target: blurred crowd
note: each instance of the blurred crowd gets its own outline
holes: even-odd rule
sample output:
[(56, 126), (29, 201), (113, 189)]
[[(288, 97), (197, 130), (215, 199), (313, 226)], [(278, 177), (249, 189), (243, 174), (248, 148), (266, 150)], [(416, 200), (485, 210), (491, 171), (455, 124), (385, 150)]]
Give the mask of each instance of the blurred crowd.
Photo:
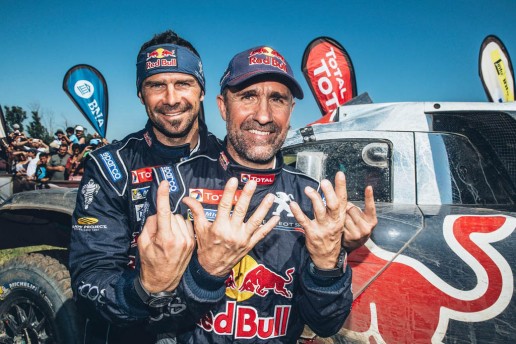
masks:
[(52, 182), (73, 181), (79, 181), (82, 177), (84, 166), (89, 157), (90, 152), (108, 143), (107, 140), (103, 139), (96, 133), (87, 140), (82, 126), (68, 127), (64, 132), (60, 129), (56, 131), (52, 142), (45, 142), (40, 138), (31, 138), (21, 131), (19, 124), (13, 124), (13, 130), (6, 138), (2, 138), (0, 144), (0, 170), (15, 175), (14, 191), (31, 190), (39, 188), (49, 188)]

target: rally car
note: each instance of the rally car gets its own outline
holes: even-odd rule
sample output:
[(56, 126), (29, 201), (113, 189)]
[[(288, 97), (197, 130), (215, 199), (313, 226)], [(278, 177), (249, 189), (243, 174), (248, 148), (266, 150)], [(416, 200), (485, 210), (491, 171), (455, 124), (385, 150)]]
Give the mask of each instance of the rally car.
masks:
[[(361, 207), (365, 185), (373, 185), (379, 222), (370, 239), (363, 247), (351, 253), (348, 260), (353, 268), (354, 308), (340, 332), (331, 338), (318, 338), (307, 328), (300, 341), (322, 343), (516, 343), (516, 303), (513, 299), (516, 243), (512, 237), (516, 226), (516, 103), (404, 103), (353, 105), (341, 106), (332, 117), (338, 122), (314, 125), (291, 131), (283, 148), (286, 162), (319, 179), (332, 178), (338, 170), (346, 172), (349, 199)], [(74, 342), (77, 336), (79, 318), (70, 299), (69, 279), (62, 250), (48, 250), (42, 253), (18, 257), (0, 266), (0, 342)], [(18, 194), (0, 206), (0, 249), (45, 244), (54, 247), (67, 247), (70, 231), (70, 220), (76, 193), (74, 189), (52, 189)]]
[(308, 127), (290, 133), (283, 150), (292, 164), (317, 178), (332, 178), (338, 170), (346, 172), (349, 199), (362, 202), (364, 186), (373, 185), (379, 222), (369, 241), (348, 257), (353, 269), (353, 285), (354, 301), (351, 313), (341, 331), (331, 339), (314, 339), (320, 343), (516, 343), (516, 302), (513, 298), (516, 260), (516, 241), (513, 233), (516, 227), (516, 102), (502, 104), (486, 103), (409, 103), (360, 105), (340, 107), (334, 116), (339, 122)]

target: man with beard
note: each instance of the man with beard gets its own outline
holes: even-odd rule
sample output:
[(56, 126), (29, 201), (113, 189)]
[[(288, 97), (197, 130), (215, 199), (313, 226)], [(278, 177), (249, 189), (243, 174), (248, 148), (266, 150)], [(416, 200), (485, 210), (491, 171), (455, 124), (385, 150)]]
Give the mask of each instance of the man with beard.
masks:
[(335, 189), (327, 179), (319, 182), (284, 164), (280, 149), (286, 137), (295, 98), (302, 99), (303, 93), (286, 60), (273, 48), (261, 46), (237, 54), (231, 61), (221, 80), (221, 94), (216, 98), (222, 118), (226, 121), (227, 137), (218, 157), (202, 156), (177, 164), (173, 172), (183, 183), (171, 193), (166, 182), (161, 182), (159, 188), (153, 186), (147, 196), (149, 206), (148, 217), (138, 241), (141, 269), (135, 288), (142, 302), (132, 302), (135, 311), (155, 301), (140, 286), (153, 284), (155, 291), (168, 290), (166, 282), (173, 277), (163, 273), (167, 262), (152, 259), (156, 240), (164, 246), (171, 243), (168, 235), (182, 225), (171, 220), (170, 212), (193, 217), (197, 246), (190, 263), (197, 273), (192, 277), (185, 273), (181, 283), (187, 283), (190, 288), (179, 288), (175, 291), (178, 298), (174, 304), (175, 311), (187, 312), (191, 307), (197, 308), (200, 299), (208, 312), (194, 323), (171, 321), (167, 317), (170, 307), (164, 307), (161, 314), (155, 314), (151, 321), (155, 331), (172, 331), (179, 343), (251, 342), (256, 343), (295, 343), (306, 324), (317, 334), (325, 337), (335, 334), (342, 326), (351, 309), (351, 270), (347, 263), (347, 252), (360, 246), (367, 240), (377, 222), (372, 187), (365, 189), (365, 208), (363, 212), (347, 201), (346, 180), (342, 171), (335, 175)]
[(68, 147), (66, 144), (62, 144), (59, 148), (57, 153), (52, 155), (47, 167), (47, 170), (51, 172), (51, 179), (53, 180), (62, 181), (66, 179), (65, 177), (66, 167), (67, 162), (70, 157), (68, 153)]
[[(206, 154), (219, 151), (219, 142), (208, 130), (200, 116), (205, 89), (205, 81), (200, 57), (194, 47), (171, 30), (159, 34), (142, 45), (137, 57), (137, 94), (145, 108), (149, 119), (144, 129), (129, 135), (123, 140), (95, 150), (86, 166), (78, 191), (76, 207), (73, 215), (70, 251), (70, 269), (74, 294), (78, 307), (89, 318), (86, 323), (84, 343), (145, 343), (155, 341), (147, 331), (141, 319), (147, 317), (148, 313), (136, 314), (124, 304), (119, 304), (117, 299), (131, 288), (134, 272), (136, 245), (146, 193), (156, 176), (152, 174), (152, 166), (171, 165), (199, 154)], [(167, 248), (167, 273), (180, 277), (184, 273), (194, 247), (192, 228), (183, 227), (171, 234), (173, 240)], [(176, 182), (170, 172), (171, 167), (164, 167), (158, 171), (170, 184), (172, 189)], [(132, 325), (125, 328), (118, 327), (117, 324)]]

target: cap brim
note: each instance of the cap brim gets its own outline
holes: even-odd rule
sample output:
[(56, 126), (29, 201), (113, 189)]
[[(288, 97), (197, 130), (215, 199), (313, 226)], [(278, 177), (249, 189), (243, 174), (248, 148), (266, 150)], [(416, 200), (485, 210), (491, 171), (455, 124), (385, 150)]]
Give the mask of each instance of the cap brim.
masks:
[(246, 74), (233, 79), (227, 82), (226, 86), (233, 87), (241, 87), (245, 85), (245, 88), (252, 83), (259, 81), (266, 81), (268, 80), (277, 81), (286, 85), (290, 90), (295, 98), (299, 99), (303, 99), (304, 95), (302, 89), (295, 79), (286, 74), (282, 72), (266, 71), (257, 71), (255, 72)]

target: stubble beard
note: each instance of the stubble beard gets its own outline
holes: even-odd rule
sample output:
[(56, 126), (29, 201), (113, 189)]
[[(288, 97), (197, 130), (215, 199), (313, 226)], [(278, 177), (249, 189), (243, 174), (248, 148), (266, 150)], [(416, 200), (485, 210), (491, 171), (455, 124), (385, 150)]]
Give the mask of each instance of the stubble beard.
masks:
[[(231, 145), (240, 158), (253, 163), (264, 164), (271, 162), (274, 158), (276, 154), (280, 149), (286, 137), (287, 132), (276, 134), (278, 130), (277, 126), (273, 123), (268, 124), (263, 126), (255, 122), (251, 119), (242, 123), (240, 130), (234, 130), (231, 126), (230, 114), (226, 113), (227, 120), (226, 125), (228, 140)], [(244, 132), (250, 129), (265, 129), (272, 130), (271, 138), (263, 142), (259, 145), (255, 142), (245, 139)]]
[[(165, 109), (159, 108), (152, 111), (152, 116), (148, 115), (152, 122), (154, 127), (162, 134), (167, 137), (173, 139), (182, 138), (186, 137), (193, 127), (198, 117), (198, 113), (193, 113), (184, 120), (177, 120), (167, 121), (164, 115)], [(181, 110), (183, 112), (192, 111), (193, 107), (190, 103), (185, 108)], [(148, 113), (152, 110), (148, 109)]]

